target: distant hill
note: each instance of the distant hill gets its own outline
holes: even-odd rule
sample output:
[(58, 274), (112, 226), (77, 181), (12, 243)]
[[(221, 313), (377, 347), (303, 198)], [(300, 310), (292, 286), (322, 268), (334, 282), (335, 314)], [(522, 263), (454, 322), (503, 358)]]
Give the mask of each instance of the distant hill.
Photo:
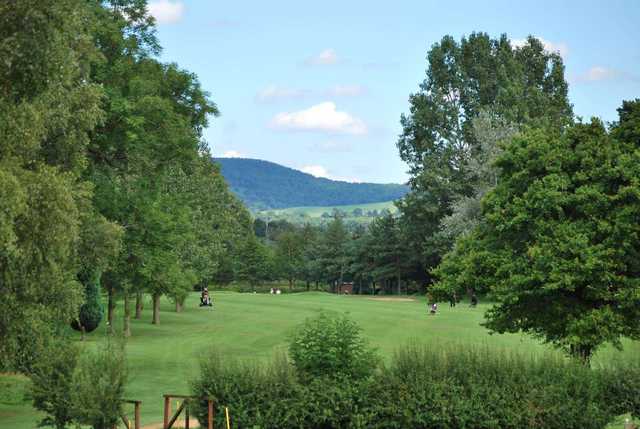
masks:
[(399, 199), (407, 193), (409, 188), (405, 185), (395, 184), (353, 183), (314, 177), (309, 174), (274, 163), (262, 160), (238, 158), (215, 158), (214, 161), (220, 165), (222, 173), (233, 192), (250, 208), (254, 210), (276, 209), (293, 207), (354, 205), (389, 201)]

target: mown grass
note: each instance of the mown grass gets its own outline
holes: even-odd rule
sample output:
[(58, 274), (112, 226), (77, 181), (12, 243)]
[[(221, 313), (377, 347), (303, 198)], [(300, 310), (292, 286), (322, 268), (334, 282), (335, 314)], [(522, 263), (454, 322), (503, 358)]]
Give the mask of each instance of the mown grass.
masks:
[[(260, 211), (257, 213), (258, 217), (263, 217), (268, 216), (272, 219), (284, 219), (294, 223), (307, 222), (314, 224), (326, 223), (326, 219), (322, 218), (322, 213), (327, 213), (331, 214), (334, 208), (346, 213), (345, 221), (351, 221), (363, 224), (371, 222), (375, 218), (366, 216), (366, 212), (376, 210), (379, 212), (386, 209), (393, 213), (397, 211), (394, 201), (388, 201), (376, 203), (347, 205), (337, 206), (323, 206), (295, 207)], [(358, 208), (362, 209), (365, 215), (360, 217), (352, 216), (352, 211)]]
[[(213, 292), (215, 306), (213, 310), (197, 307), (198, 297), (195, 293), (190, 296), (182, 313), (175, 313), (173, 304), (167, 300), (162, 302), (161, 325), (151, 325), (151, 304), (147, 302), (141, 319), (132, 321), (132, 335), (127, 346), (130, 375), (127, 396), (131, 399), (143, 400), (142, 411), (143, 425), (162, 421), (162, 393), (184, 394), (189, 392), (189, 382), (198, 372), (198, 361), (203, 352), (214, 346), (222, 353), (242, 359), (264, 359), (272, 357), (275, 351), (286, 349), (287, 339), (294, 326), (310, 316), (324, 310), (348, 313), (363, 328), (364, 334), (378, 350), (383, 358), (388, 359), (399, 346), (409, 343), (456, 344), (486, 346), (496, 350), (515, 350), (521, 353), (556, 353), (548, 347), (528, 337), (520, 335), (491, 335), (480, 325), (487, 303), (471, 309), (464, 304), (452, 309), (443, 305), (436, 316), (428, 316), (426, 302), (422, 299), (411, 301), (377, 301), (365, 296), (340, 296), (317, 292), (278, 295), (220, 292)], [(15, 400), (23, 393), (24, 379), (19, 379), (0, 396), (0, 427), (20, 429), (34, 428), (38, 416), (27, 401)], [(607, 347), (595, 356), (595, 364), (610, 362), (614, 359), (637, 359), (640, 354), (640, 343), (626, 342), (622, 353)], [(97, 331), (87, 336), (86, 345), (90, 348), (105, 335), (104, 323)], [(117, 309), (115, 329), (121, 330), (122, 308)]]

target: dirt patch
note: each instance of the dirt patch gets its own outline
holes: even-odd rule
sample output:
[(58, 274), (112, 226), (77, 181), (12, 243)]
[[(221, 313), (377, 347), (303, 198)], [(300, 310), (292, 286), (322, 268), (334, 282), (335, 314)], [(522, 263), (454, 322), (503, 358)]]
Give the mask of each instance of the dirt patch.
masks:
[[(156, 423), (148, 425), (142, 426), (142, 428), (140, 429), (163, 429), (163, 424), (161, 421), (160, 423)], [(189, 419), (190, 427), (195, 429), (200, 427), (199, 423), (197, 419)], [(174, 423), (173, 428), (184, 428), (185, 424), (184, 420), (178, 420)]]
[(374, 298), (367, 298), (367, 299), (376, 301), (397, 302), (415, 302), (416, 300), (412, 298), (404, 298), (384, 297), (378, 297)]

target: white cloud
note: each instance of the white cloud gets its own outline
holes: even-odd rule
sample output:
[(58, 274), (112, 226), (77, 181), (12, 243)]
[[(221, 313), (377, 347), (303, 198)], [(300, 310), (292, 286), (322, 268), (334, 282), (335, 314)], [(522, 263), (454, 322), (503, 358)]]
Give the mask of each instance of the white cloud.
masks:
[(305, 173), (310, 174), (316, 177), (330, 178), (330, 176), (328, 172), (323, 166), (317, 165), (310, 165), (306, 166), (302, 166), (301, 171)]
[[(563, 58), (567, 55), (569, 51), (568, 44), (561, 42), (558, 43), (549, 41), (541, 37), (534, 36), (543, 44), (545, 50), (549, 52), (558, 52)], [(519, 48), (523, 46), (527, 43), (527, 39), (513, 39), (511, 41), (513, 46)]]
[(155, 18), (158, 24), (172, 24), (178, 22), (182, 19), (185, 8), (183, 2), (176, 0), (156, 0), (150, 2), (148, 5), (149, 14)]
[(258, 92), (256, 96), (256, 100), (260, 102), (270, 102), (285, 99), (298, 99), (303, 97), (309, 92), (305, 90), (282, 87), (275, 85), (270, 85)]
[(360, 180), (353, 178), (348, 178), (335, 176), (329, 173), (329, 171), (324, 167), (320, 165), (309, 165), (307, 166), (303, 166), (300, 170), (305, 173), (313, 175), (315, 177), (324, 178), (332, 180), (345, 181), (359, 184)]
[(317, 55), (309, 58), (305, 62), (305, 64), (310, 65), (333, 65), (339, 63), (339, 58), (336, 53), (333, 49), (326, 49)]
[(335, 103), (331, 102), (324, 102), (313, 106), (305, 110), (294, 112), (285, 112), (277, 114), (273, 119), (270, 124), (272, 128), (286, 130), (309, 131), (320, 131), (328, 133), (358, 135), (363, 135), (367, 133), (367, 128), (364, 122), (346, 112), (337, 111)]
[(572, 81), (576, 83), (581, 83), (603, 81), (639, 81), (640, 79), (636, 76), (622, 71), (607, 67), (601, 66), (594, 66), (582, 74), (577, 75), (572, 78)]
[(244, 154), (234, 150), (228, 150), (223, 153), (221, 157), (224, 158), (243, 158), (247, 156)]
[(354, 97), (361, 96), (367, 93), (367, 89), (360, 85), (337, 85), (327, 90), (326, 94), (331, 97)]

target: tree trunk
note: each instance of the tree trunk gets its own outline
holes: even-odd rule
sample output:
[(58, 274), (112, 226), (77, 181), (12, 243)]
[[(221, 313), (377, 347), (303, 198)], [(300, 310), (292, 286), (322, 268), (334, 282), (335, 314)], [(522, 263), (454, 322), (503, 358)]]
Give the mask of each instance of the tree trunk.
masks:
[(176, 298), (175, 303), (175, 309), (176, 313), (180, 313), (182, 311), (183, 307), (183, 305), (180, 300)]
[(131, 317), (130, 316), (131, 311), (130, 310), (130, 306), (129, 291), (125, 289), (124, 294), (124, 320), (123, 333), (125, 337), (131, 337), (130, 321)]
[(307, 293), (310, 289), (310, 283), (307, 279), (306, 283), (306, 287)]
[(400, 295), (401, 295), (401, 278), (399, 273), (397, 276), (397, 294)]
[(154, 293), (153, 296), (153, 313), (152, 324), (159, 325), (160, 323), (160, 319), (159, 315), (160, 311), (160, 297), (162, 296), (158, 293)]
[(293, 288), (293, 279), (290, 278), (289, 281), (289, 290), (292, 290)]
[(136, 319), (140, 319), (143, 308), (143, 295), (141, 291), (137, 291), (136, 294), (135, 310), (135, 314), (134, 318)]
[(114, 289), (112, 285), (108, 285), (108, 303), (107, 307), (108, 311), (107, 320), (109, 326), (109, 330), (112, 330), (115, 308)]
[(581, 344), (577, 345), (573, 345), (573, 343), (570, 347), (570, 351), (571, 355), (581, 363), (586, 366), (590, 366), (590, 361), (592, 356), (593, 350), (593, 346)]

